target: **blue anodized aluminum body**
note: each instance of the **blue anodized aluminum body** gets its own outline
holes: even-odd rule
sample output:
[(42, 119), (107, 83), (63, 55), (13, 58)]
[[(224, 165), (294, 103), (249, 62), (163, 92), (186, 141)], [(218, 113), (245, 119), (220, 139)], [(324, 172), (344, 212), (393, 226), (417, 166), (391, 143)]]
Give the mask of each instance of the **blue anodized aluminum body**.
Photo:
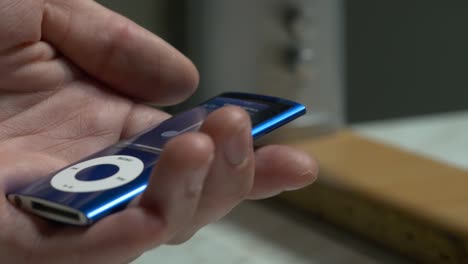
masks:
[(198, 130), (202, 123), (209, 113), (225, 105), (235, 105), (245, 108), (254, 122), (252, 129), (252, 135), (255, 139), (300, 116), (305, 113), (305, 107), (300, 104), (287, 100), (268, 96), (239, 93), (226, 93), (209, 100), (199, 106), (170, 118), (157, 126), (149, 129), (128, 140), (120, 142), (83, 159), (60, 170), (52, 173), (47, 177), (9, 193), (8, 198), (22, 208), (38, 215), (58, 221), (78, 225), (89, 225), (106, 216), (125, 207), (133, 198), (144, 191), (153, 167), (157, 161), (166, 142), (173, 137), (186, 132)]

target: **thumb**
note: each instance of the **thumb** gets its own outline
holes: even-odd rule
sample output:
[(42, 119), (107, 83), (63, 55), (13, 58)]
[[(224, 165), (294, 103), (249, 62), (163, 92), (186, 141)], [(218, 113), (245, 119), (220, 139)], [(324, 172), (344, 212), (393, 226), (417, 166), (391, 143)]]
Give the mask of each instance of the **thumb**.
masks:
[(67, 57), (91, 75), (115, 89), (129, 96), (151, 101), (161, 104), (172, 104), (180, 101), (192, 94), (198, 83), (198, 72), (190, 61), (174, 48), (156, 36), (124, 17), (108, 9), (93, 1), (53, 0), (48, 0), (45, 5), (42, 26), (43, 39), (49, 42), (57, 48)]

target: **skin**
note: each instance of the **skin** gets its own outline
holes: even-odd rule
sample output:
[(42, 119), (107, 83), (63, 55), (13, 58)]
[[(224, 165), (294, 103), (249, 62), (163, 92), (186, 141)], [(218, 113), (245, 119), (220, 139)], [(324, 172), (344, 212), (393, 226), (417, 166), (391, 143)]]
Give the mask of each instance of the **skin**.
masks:
[(161, 105), (175, 104), (189, 97), (194, 91), (198, 82), (198, 73), (191, 62), (168, 44), (130, 21), (90, 0), (1, 0), (0, 6), (0, 263), (126, 263), (136, 258), (145, 251), (163, 244), (176, 244), (184, 242), (202, 227), (221, 218), (243, 200), (265, 198), (286, 190), (301, 188), (314, 181), (318, 169), (315, 161), (304, 153), (286, 146), (267, 146), (253, 151), (249, 118), (242, 109), (231, 107), (221, 109), (211, 114), (199, 132), (185, 134), (175, 138), (168, 143), (154, 171), (146, 191), (125, 210), (112, 215), (87, 228), (62, 225), (27, 214), (10, 204), (4, 194), (10, 189), (43, 176), (57, 169), (166, 119), (169, 115), (142, 104), (143, 99)]

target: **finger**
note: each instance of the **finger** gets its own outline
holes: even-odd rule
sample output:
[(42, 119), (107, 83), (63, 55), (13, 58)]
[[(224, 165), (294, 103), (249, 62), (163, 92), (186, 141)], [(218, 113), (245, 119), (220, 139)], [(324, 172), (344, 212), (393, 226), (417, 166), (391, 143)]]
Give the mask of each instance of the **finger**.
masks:
[[(105, 218), (95, 224), (85, 231), (81, 229), (69, 229), (55, 236), (54, 241), (48, 243), (47, 247), (56, 251), (58, 257), (74, 256), (81, 263), (122, 263), (139, 255), (145, 251), (160, 244), (169, 239), (176, 230), (192, 218), (202, 190), (203, 183), (211, 165), (214, 149), (213, 143), (208, 136), (197, 133), (191, 133), (172, 139), (166, 146), (156, 166), (147, 188), (143, 195), (139, 206), (128, 208), (120, 212)], [(79, 256), (79, 252), (87, 252), (86, 256)], [(78, 237), (70, 243), (71, 236)], [(92, 259), (84, 259), (87, 256), (92, 256)]]
[(187, 224), (191, 219), (195, 212), (206, 178), (214, 157), (214, 145), (211, 139), (206, 135), (199, 133), (189, 133), (173, 139), (165, 146), (164, 151), (149, 182), (147, 189), (141, 199), (141, 205), (163, 216), (167, 227), (165, 233), (165, 238), (169, 238), (179, 229)]
[(194, 218), (186, 228), (178, 233), (170, 243), (175, 244), (183, 242), (192, 236), (198, 229), (207, 224), (216, 221), (225, 215), (242, 200), (250, 191), (253, 182), (254, 166), (254, 158), (250, 121), (248, 114), (240, 108), (236, 107), (225, 107), (215, 112), (208, 117), (200, 130), (209, 135), (213, 140), (216, 147), (214, 160), (212, 165)]
[(117, 90), (129, 96), (152, 101), (161, 104), (172, 104), (180, 101), (192, 94), (198, 83), (198, 74), (192, 63), (175, 49), (161, 39), (127, 19), (109, 10), (93, 1), (47, 0), (44, 9), (44, 15), (42, 23), (42, 38), (57, 47), (62, 53), (87, 72)]
[(309, 155), (301, 151), (288, 146), (271, 145), (258, 149), (255, 154), (255, 160), (256, 164), (254, 185), (248, 196), (249, 199), (258, 199), (270, 197), (283, 191), (299, 189), (308, 185), (315, 181), (318, 174), (318, 163)]
[(2, 93), (7, 92), (18, 94), (19, 93), (50, 91), (49, 94), (53, 93), (55, 89), (61, 88), (66, 84), (71, 82), (75, 77), (79, 75), (78, 71), (64, 59), (60, 59), (56, 59), (52, 61), (32, 63), (13, 71), (9, 71), (5, 72), (0, 69), (0, 72), (4, 73), (4, 79), (0, 80), (0, 90)]
[(41, 35), (40, 27), (42, 14), (42, 1), (32, 0), (23, 1), (11, 0), (2, 0), (0, 3), (0, 16), (1, 20), (0, 27), (0, 50), (3, 51), (22, 44), (34, 42), (40, 40)]
[(122, 130), (121, 137), (125, 139), (133, 136), (145, 130), (150, 127), (154, 126), (160, 123), (166, 119), (170, 117), (170, 115), (157, 109), (153, 107), (141, 104), (137, 104), (133, 106), (132, 110), (129, 114)]
[[(38, 234), (40, 242), (35, 247), (27, 246), (28, 250), (24, 250), (37, 263), (57, 264), (62, 263), (128, 263), (149, 249), (149, 247), (161, 239), (161, 235), (166, 227), (163, 219), (159, 217), (149, 210), (142, 208), (133, 207), (107, 217), (90, 227), (79, 227), (58, 225), (49, 222), (49, 226), (46, 231), (42, 231)], [(30, 235), (37, 235), (32, 230)], [(49, 255), (54, 252), (52, 260)]]

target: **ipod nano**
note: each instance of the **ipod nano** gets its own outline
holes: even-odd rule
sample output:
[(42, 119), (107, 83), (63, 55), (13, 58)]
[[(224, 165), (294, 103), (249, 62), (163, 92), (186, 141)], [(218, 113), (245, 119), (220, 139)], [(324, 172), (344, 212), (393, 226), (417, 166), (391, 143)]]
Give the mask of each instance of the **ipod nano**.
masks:
[(69, 224), (80, 225), (89, 225), (114, 212), (121, 210), (136, 196), (144, 191), (153, 167), (158, 160), (166, 142), (172, 138), (186, 132), (198, 130), (209, 113), (226, 105), (240, 106), (249, 113), (252, 123), (252, 135), (255, 139), (283, 125), (304, 114), (306, 110), (304, 106), (295, 102), (275, 97), (243, 93), (224, 93), (207, 101), (192, 109), (181, 113), (143, 132), (128, 140), (122, 141), (57, 171), (37, 181), (12, 191), (7, 194), (8, 199), (19, 207), (34, 214), (53, 220)]

